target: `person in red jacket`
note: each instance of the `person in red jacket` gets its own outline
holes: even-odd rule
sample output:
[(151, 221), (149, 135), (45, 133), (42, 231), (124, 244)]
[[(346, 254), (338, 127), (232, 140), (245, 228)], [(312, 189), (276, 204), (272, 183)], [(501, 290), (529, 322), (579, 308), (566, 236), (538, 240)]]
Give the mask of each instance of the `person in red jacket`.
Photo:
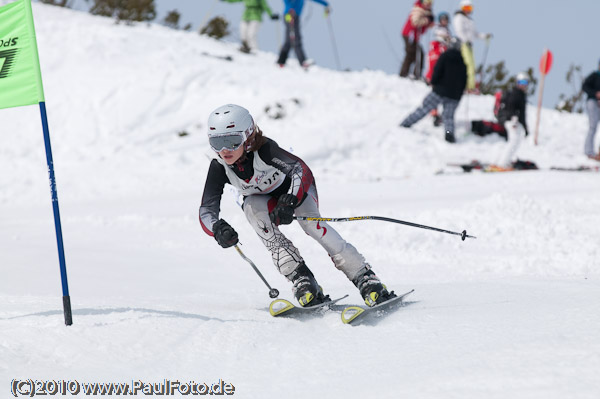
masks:
[[(438, 25), (433, 30), (434, 39), (430, 43), (428, 58), (428, 70), (425, 76), (426, 82), (430, 85), (432, 77), (433, 70), (441, 54), (446, 50), (452, 36), (449, 29), (449, 14), (446, 12), (441, 12), (438, 17)], [(434, 121), (434, 126), (440, 126), (442, 123), (442, 118), (440, 117), (437, 107), (430, 111)]]
[(405, 24), (402, 32), (402, 36), (405, 43), (405, 57), (401, 67), (400, 74), (401, 77), (408, 77), (412, 65), (414, 64), (413, 74), (416, 79), (421, 79), (424, 60), (424, 55), (423, 50), (419, 43), (420, 38), (430, 26), (434, 25), (434, 18), (431, 10), (432, 6), (432, 0), (417, 0), (414, 5)]
[(430, 43), (428, 57), (428, 70), (425, 76), (427, 82), (431, 81), (433, 70), (441, 54), (446, 50), (452, 36), (449, 29), (449, 14), (446, 12), (441, 12), (438, 17), (439, 24), (434, 28), (433, 33), (434, 39)]

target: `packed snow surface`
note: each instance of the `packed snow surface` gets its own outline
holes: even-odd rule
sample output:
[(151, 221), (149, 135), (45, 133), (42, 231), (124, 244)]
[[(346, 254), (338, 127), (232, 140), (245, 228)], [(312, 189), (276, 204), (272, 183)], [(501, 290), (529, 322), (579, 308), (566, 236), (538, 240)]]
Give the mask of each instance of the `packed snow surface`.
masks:
[[(0, 397), (10, 397), (14, 379), (123, 383), (177, 381), (213, 384), (223, 380), (235, 387), (234, 397), (247, 398), (586, 398), (600, 398), (600, 237), (600, 173), (550, 171), (551, 166), (593, 165), (582, 155), (587, 117), (542, 109), (538, 147), (528, 137), (518, 156), (533, 161), (544, 170), (512, 173), (435, 174), (449, 162), (494, 161), (505, 145), (501, 138), (468, 135), (468, 119), (492, 119), (492, 96), (465, 96), (456, 113), (458, 144), (448, 145), (428, 117), (408, 130), (397, 126), (430, 90), (426, 85), (375, 71), (338, 72), (315, 66), (305, 73), (292, 58), (285, 68), (276, 67), (274, 53), (240, 54), (236, 45), (154, 25), (117, 26), (112, 20), (35, 3), (34, 11), (56, 172), (74, 324), (64, 326), (58, 260), (39, 111), (35, 106), (0, 110)], [(199, 227), (198, 211), (210, 157), (214, 156), (204, 136), (209, 112), (226, 102), (247, 106), (266, 135), (308, 162), (317, 180), (323, 217), (385, 216), (474, 235), (476, 240), (374, 220), (331, 225), (363, 253), (387, 287), (401, 293), (415, 288), (407, 306), (372, 326), (343, 326), (337, 311), (306, 320), (271, 318), (267, 288), (234, 249), (223, 249)], [(237, 194), (226, 188), (220, 214), (239, 232), (243, 250), (284, 298), (292, 299), (291, 284), (274, 269), (269, 255), (239, 209)], [(325, 291), (333, 297), (351, 294), (342, 303), (361, 304), (358, 291), (332, 263), (324, 251), (295, 224), (281, 228), (294, 241)], [(536, 108), (528, 107), (529, 130), (534, 131)]]

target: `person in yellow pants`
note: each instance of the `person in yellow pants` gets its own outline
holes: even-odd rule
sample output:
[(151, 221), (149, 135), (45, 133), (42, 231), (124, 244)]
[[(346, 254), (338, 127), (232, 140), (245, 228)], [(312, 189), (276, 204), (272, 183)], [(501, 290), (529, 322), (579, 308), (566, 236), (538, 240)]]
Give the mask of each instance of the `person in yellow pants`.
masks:
[(489, 33), (481, 33), (477, 31), (474, 21), (470, 16), (473, 11), (472, 0), (462, 0), (460, 3), (460, 8), (455, 14), (453, 20), (453, 26), (456, 36), (461, 42), (461, 53), (467, 68), (467, 91), (475, 91), (476, 87), (475, 76), (475, 62), (473, 54), (472, 42), (476, 39), (483, 39), (488, 40), (493, 36)]
[(472, 90), (476, 88), (475, 73), (475, 64), (472, 46), (472, 44), (463, 42), (461, 45), (461, 54), (467, 68), (467, 90)]

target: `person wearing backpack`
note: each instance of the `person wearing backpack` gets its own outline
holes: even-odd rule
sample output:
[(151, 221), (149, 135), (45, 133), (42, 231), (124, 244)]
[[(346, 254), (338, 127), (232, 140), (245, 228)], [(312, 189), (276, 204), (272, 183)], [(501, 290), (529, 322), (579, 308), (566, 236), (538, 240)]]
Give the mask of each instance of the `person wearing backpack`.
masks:
[(598, 123), (600, 120), (600, 62), (599, 65), (599, 69), (587, 76), (582, 86), (582, 91), (587, 94), (586, 108), (588, 113), (589, 121), (589, 129), (586, 138), (584, 148), (585, 155), (589, 158), (600, 162), (600, 149), (598, 154), (594, 152), (594, 139)]
[(507, 133), (508, 141), (496, 166), (506, 169), (512, 169), (516, 154), (520, 144), (528, 134), (528, 130), (526, 122), (526, 109), (527, 91), (529, 83), (529, 77), (525, 72), (520, 72), (516, 78), (516, 85), (505, 93), (501, 101), (497, 116), (499, 123), (503, 124)]
[(494, 96), (495, 100), (493, 112), (494, 116), (496, 119), (495, 121), (481, 120), (475, 120), (471, 121), (471, 132), (482, 137), (493, 133), (497, 133), (500, 136), (506, 140), (508, 139), (507, 135), (506, 130), (503, 124), (497, 121), (500, 108), (505, 103), (506, 99), (506, 92), (502, 90), (497, 90)]

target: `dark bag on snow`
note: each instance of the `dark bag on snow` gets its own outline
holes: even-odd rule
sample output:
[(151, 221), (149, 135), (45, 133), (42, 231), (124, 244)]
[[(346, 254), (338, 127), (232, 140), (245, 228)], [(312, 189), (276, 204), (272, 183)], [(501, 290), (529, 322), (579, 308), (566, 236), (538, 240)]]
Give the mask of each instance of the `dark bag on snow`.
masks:
[(490, 135), (488, 134), (496, 133), (502, 137), (506, 140), (507, 138), (507, 133), (503, 125), (499, 123), (488, 121), (481, 120), (477, 121), (471, 121), (471, 131), (475, 134), (481, 136)]
[(518, 160), (514, 162), (513, 161), (512, 168), (516, 170), (535, 170), (539, 169), (535, 163), (531, 161), (522, 160)]

